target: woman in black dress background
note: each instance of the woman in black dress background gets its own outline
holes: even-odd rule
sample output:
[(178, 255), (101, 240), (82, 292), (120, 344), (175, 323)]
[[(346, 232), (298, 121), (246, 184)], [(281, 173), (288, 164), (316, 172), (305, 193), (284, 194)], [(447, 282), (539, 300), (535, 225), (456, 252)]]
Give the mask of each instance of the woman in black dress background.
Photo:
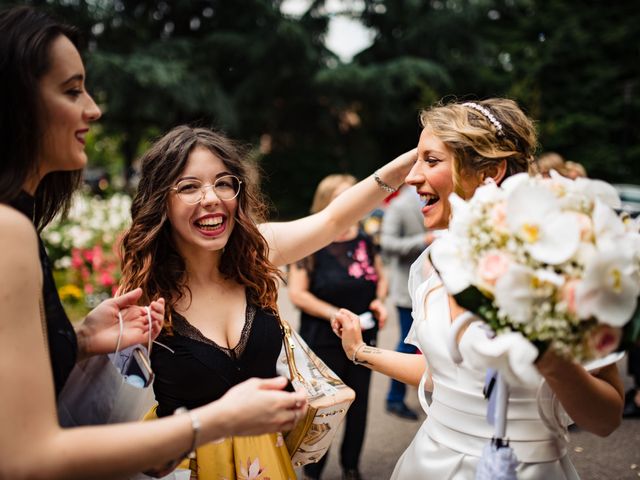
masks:
[[(339, 235), (331, 244), (291, 266), (289, 274), (289, 293), (291, 301), (301, 310), (300, 325), (300, 334), (316, 354), (349, 386), (356, 392), (356, 397), (347, 414), (340, 454), (344, 480), (360, 480), (359, 461), (365, 435), (370, 379), (370, 371), (353, 363), (345, 357), (340, 340), (332, 331), (330, 321), (340, 307), (361, 315), (363, 326), (363, 339), (369, 345), (375, 346), (378, 329), (383, 327), (387, 317), (384, 299), (387, 293), (387, 283), (382, 264), (371, 237), (359, 229), (358, 224), (352, 224)], [(333, 174), (320, 181), (316, 190), (311, 210), (312, 214), (319, 211), (357, 181), (350, 175)], [(319, 479), (327, 459), (326, 454), (319, 462), (304, 467), (305, 476), (310, 479)]]

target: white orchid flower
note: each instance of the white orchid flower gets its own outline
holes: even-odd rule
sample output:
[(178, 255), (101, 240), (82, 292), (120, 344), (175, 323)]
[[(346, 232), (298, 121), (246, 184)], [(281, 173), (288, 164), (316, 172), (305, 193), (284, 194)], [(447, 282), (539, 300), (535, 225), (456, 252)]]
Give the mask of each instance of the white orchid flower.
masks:
[(500, 188), (508, 194), (520, 185), (524, 183), (530, 183), (538, 181), (535, 177), (531, 177), (528, 173), (518, 173), (520, 174), (513, 175), (505, 179), (501, 184)]
[(455, 295), (461, 292), (471, 285), (473, 280), (472, 275), (473, 268), (469, 268), (470, 261), (456, 237), (449, 232), (447, 232), (432, 243), (430, 251), (430, 256), (432, 263), (438, 272), (448, 292)]
[(637, 298), (640, 293), (640, 284), (637, 277), (637, 270), (633, 263), (633, 256), (626, 248), (622, 248), (618, 245), (607, 245), (607, 249), (601, 249), (586, 266), (583, 279), (576, 288), (576, 296), (577, 312), (580, 318), (587, 318), (594, 317), (601, 322), (616, 327), (621, 327), (629, 320), (636, 308)]
[(542, 180), (545, 187), (553, 191), (558, 201), (559, 206), (563, 210), (576, 211), (574, 212), (590, 211), (593, 201), (590, 196), (586, 196), (583, 192), (576, 188), (576, 184), (574, 180), (568, 178), (560, 174), (554, 170), (549, 171), (550, 178)]
[(580, 265), (585, 265), (591, 262), (594, 257), (598, 254), (598, 250), (594, 244), (585, 242), (581, 242), (574, 256), (575, 261)]
[(560, 264), (570, 259), (578, 249), (580, 237), (580, 227), (574, 215), (560, 210), (558, 201), (553, 192), (543, 186), (522, 182), (510, 192), (507, 207), (507, 224), (517, 237), (523, 241), (525, 248), (535, 260), (552, 265)]
[(584, 178), (581, 177), (573, 180), (563, 176), (554, 170), (550, 171), (550, 180), (543, 180), (546, 182), (551, 182), (551, 188), (559, 199), (561, 207), (564, 209), (581, 211), (590, 209), (592, 204), (597, 200), (612, 208), (620, 208), (621, 202), (618, 194), (615, 188), (609, 184), (600, 180)]
[(481, 289), (493, 295), (495, 286), (498, 281), (508, 270), (509, 266), (513, 260), (511, 256), (499, 250), (490, 250), (483, 253), (480, 257), (478, 261), (476, 276), (476, 283)]
[(626, 233), (626, 228), (621, 218), (608, 206), (599, 200), (596, 200), (594, 206), (592, 218), (593, 218), (594, 233), (596, 242), (599, 248), (616, 247), (616, 245)]
[(468, 229), (473, 222), (477, 220), (472, 213), (470, 203), (461, 198), (460, 196), (453, 192), (449, 197), (449, 202), (451, 206), (452, 216), (449, 226), (449, 232), (454, 235), (461, 238), (466, 238), (468, 235)]
[(478, 187), (475, 191), (473, 196), (471, 200), (473, 202), (489, 203), (493, 203), (501, 201), (506, 197), (505, 191), (497, 185), (493, 179), (489, 177), (484, 184)]
[(507, 271), (496, 283), (494, 291), (496, 306), (515, 323), (524, 323), (529, 321), (531, 317), (534, 298), (533, 292), (535, 273), (532, 269), (516, 263), (512, 263)]
[(580, 177), (573, 181), (573, 190), (579, 194), (587, 197), (594, 201), (598, 200), (611, 208), (621, 208), (621, 201), (617, 190), (611, 185), (601, 180), (584, 178)]
[(540, 300), (551, 296), (553, 292), (561, 287), (566, 281), (564, 277), (552, 271), (544, 269), (534, 269), (513, 262), (505, 273), (496, 283), (494, 292), (495, 296), (495, 303), (501, 312), (505, 314), (512, 323), (519, 324), (529, 322), (532, 316), (534, 304)]

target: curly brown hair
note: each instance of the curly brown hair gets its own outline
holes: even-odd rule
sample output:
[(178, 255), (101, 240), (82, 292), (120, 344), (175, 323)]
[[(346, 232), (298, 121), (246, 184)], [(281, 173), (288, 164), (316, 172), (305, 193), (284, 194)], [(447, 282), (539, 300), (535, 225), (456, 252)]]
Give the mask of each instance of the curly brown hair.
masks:
[(488, 118), (478, 110), (464, 105), (465, 102), (441, 103), (419, 113), (422, 126), (428, 129), (452, 150), (454, 156), (453, 169), (455, 192), (464, 197), (460, 180), (462, 174), (480, 178), (481, 174), (498, 165), (502, 160), (506, 160), (506, 170), (504, 178), (523, 172), (531, 172), (535, 161), (535, 154), (538, 144), (537, 133), (533, 122), (512, 99), (492, 98), (474, 103), (487, 109), (502, 126), (502, 130), (498, 131)]
[(277, 312), (277, 291), (281, 273), (268, 259), (268, 244), (258, 229), (257, 224), (265, 219), (267, 209), (258, 185), (258, 168), (247, 159), (242, 148), (222, 134), (209, 129), (180, 126), (173, 129), (154, 143), (141, 159), (141, 174), (139, 186), (131, 207), (132, 223), (124, 235), (121, 246), (122, 258), (122, 281), (120, 287), (121, 292), (139, 287), (143, 289), (143, 301), (147, 303), (162, 296), (166, 300), (165, 315), (165, 327), (171, 328), (171, 315), (177, 302), (191, 293), (187, 287), (186, 266), (174, 243), (167, 214), (168, 197), (172, 188), (186, 166), (190, 153), (197, 147), (206, 148), (222, 161), (229, 171), (241, 179), (243, 187), (238, 197), (238, 208), (236, 214), (236, 224), (225, 248), (219, 268), (224, 276), (246, 287), (249, 302), (273, 312)]

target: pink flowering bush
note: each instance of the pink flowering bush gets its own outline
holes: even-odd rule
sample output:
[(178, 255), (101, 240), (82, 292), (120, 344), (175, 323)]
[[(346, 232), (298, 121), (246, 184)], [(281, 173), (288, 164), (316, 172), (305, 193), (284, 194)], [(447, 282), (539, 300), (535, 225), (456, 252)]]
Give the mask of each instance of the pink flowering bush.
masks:
[(56, 220), (43, 231), (43, 239), (54, 266), (54, 275), (62, 301), (80, 315), (85, 313), (106, 298), (113, 296), (120, 280), (118, 245), (120, 237), (129, 224), (131, 200), (126, 194), (116, 194), (106, 199), (78, 193), (67, 218)]

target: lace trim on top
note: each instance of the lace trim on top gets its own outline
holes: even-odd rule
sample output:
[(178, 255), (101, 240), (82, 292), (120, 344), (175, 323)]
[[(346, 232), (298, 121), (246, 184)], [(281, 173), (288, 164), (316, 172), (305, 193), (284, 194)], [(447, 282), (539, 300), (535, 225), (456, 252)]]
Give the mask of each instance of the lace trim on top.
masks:
[(248, 303), (245, 312), (245, 321), (238, 344), (232, 348), (223, 347), (207, 337), (196, 327), (190, 323), (185, 317), (176, 312), (173, 313), (173, 326), (174, 332), (180, 335), (211, 346), (221, 351), (231, 358), (239, 358), (246, 348), (254, 319), (258, 308)]

